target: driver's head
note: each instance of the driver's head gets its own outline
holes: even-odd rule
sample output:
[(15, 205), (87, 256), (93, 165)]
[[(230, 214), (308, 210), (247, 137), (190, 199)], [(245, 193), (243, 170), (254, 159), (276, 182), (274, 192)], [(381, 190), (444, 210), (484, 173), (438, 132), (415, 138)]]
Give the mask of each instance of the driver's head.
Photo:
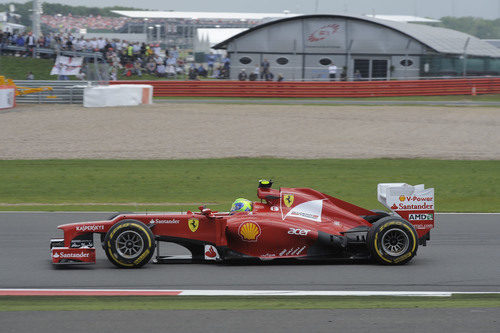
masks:
[(237, 212), (252, 211), (252, 202), (249, 200), (242, 198), (237, 198), (233, 203), (231, 207), (230, 213), (233, 214)]

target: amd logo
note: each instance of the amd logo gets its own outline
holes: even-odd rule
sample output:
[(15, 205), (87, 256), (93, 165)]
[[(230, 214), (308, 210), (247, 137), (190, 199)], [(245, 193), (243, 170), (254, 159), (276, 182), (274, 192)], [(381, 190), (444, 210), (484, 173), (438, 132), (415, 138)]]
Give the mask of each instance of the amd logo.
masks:
[(409, 218), (407, 218), (411, 221), (418, 221), (433, 220), (433, 214), (429, 214), (431, 213), (427, 214), (409, 214)]

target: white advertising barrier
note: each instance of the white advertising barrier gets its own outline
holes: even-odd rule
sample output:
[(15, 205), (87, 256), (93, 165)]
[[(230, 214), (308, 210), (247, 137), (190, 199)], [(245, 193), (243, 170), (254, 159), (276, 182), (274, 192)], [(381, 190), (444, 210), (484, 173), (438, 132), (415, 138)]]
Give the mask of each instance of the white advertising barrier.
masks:
[(117, 85), (92, 87), (85, 87), (84, 91), (83, 102), (84, 107), (99, 107), (122, 106), (131, 106), (143, 104), (152, 104), (153, 86), (149, 85), (136, 85), (121, 84)]
[(2, 109), (11, 108), (15, 106), (15, 88), (11, 86), (0, 86), (0, 109)]
[(386, 207), (398, 215), (412, 223), (417, 231), (422, 230), (434, 228), (434, 212), (435, 208), (434, 201), (434, 188), (425, 189), (424, 184), (420, 184), (414, 186), (403, 183), (379, 183), (377, 189), (378, 200)]

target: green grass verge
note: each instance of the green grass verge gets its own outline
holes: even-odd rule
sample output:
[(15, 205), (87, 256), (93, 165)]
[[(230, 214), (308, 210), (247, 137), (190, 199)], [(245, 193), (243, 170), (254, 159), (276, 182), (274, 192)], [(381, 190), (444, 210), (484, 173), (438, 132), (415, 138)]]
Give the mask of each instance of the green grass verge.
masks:
[[(411, 184), (423, 183), (428, 187), (435, 187), (437, 212), (500, 212), (500, 161), (463, 161), (419, 159), (378, 159), (356, 160), (335, 159), (301, 160), (261, 158), (232, 158), (225, 159), (171, 160), (0, 160), (0, 203), (19, 204), (19, 206), (8, 206), (0, 204), (0, 210), (50, 210), (123, 211), (129, 210), (142, 211), (179, 211), (196, 208), (196, 203), (216, 203), (209, 206), (216, 210), (227, 210), (235, 198), (244, 196), (255, 201), (257, 180), (261, 178), (273, 178), (276, 187), (310, 187), (370, 209), (381, 207), (376, 198), (376, 185), (381, 182), (405, 182)], [(98, 205), (82, 205), (79, 203), (109, 203), (104, 206)], [(140, 203), (122, 206), (113, 203)], [(38, 206), (33, 203), (47, 204), (47, 206)]]
[(368, 309), (391, 308), (477, 308), (500, 307), (500, 295), (489, 294), (491, 295), (455, 295), (451, 297), (390, 297), (370, 296), (364, 297), (340, 296), (336, 297), (324, 296), (302, 297), (245, 297), (213, 296), (209, 297), (171, 296), (128, 296), (98, 297), (76, 296), (51, 297), (43, 296), (8, 296), (0, 297), (0, 311), (57, 311), (142, 310), (233, 310), (260, 309)]
[[(7, 78), (15, 80), (25, 80), (27, 75), (30, 71), (33, 73), (36, 80), (57, 80), (57, 75), (50, 75), (50, 72), (54, 64), (54, 59), (35, 59), (28, 57), (25, 58), (9, 56), (0, 56), (0, 75), (4, 76)], [(73, 76), (69, 77), (73, 79)]]

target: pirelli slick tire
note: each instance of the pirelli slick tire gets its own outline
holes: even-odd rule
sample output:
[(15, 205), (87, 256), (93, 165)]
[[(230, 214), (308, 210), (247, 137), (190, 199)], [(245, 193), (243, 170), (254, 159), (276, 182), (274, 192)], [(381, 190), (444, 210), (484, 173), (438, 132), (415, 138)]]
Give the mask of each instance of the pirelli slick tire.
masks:
[(408, 222), (401, 218), (393, 216), (388, 216), (382, 218), (373, 224), (368, 232), (367, 239), (367, 243), (372, 257), (376, 262), (387, 265), (402, 265), (407, 263), (416, 255), (418, 247), (418, 236), (413, 226)]
[(150, 229), (143, 223), (135, 220), (123, 220), (112, 226), (106, 235), (104, 242), (104, 249), (107, 257), (114, 265), (120, 268), (137, 268), (141, 267), (149, 262), (154, 253), (155, 247), (154, 236)]

